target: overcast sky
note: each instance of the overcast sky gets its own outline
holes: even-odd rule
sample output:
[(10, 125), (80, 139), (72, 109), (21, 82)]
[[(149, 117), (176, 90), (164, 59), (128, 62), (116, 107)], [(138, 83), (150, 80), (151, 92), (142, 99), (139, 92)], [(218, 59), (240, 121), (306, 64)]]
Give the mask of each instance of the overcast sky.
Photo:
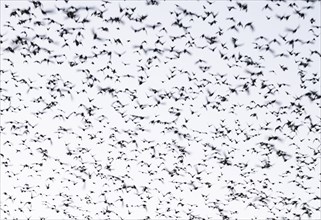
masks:
[(155, 4), (147, 1), (46, 1), (36, 2), (20, 1), (1, 1), (1, 219), (40, 219), (144, 219), (194, 218), (215, 219), (265, 219), (269, 218), (302, 219), (320, 219), (320, 2), (291, 1), (281, 2), (259, 1), (160, 1)]

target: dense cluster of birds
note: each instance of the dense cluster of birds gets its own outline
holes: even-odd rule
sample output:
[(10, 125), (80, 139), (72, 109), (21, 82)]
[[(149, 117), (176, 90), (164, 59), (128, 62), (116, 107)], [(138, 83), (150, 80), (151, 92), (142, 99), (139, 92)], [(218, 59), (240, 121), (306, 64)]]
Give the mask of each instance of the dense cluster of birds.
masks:
[(160, 1), (156, 0), (138, 1), (30, 1), (1, 1), (1, 211), (1, 219), (240, 219), (321, 219), (320, 174), (320, 99), (320, 1)]

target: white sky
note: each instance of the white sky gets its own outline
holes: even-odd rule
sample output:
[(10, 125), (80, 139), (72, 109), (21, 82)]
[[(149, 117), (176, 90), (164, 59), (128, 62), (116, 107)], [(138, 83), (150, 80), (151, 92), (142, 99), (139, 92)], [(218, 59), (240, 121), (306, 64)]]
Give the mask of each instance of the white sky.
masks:
[[(320, 194), (320, 134), (315, 130), (309, 132), (308, 115), (320, 130), (320, 99), (311, 102), (306, 96), (299, 101), (294, 99), (311, 91), (320, 92), (320, 57), (316, 54), (311, 55), (311, 50), (320, 51), (320, 3), (295, 2), (296, 8), (307, 15), (305, 19), (300, 18), (289, 5), (294, 2), (240, 1), (248, 6), (248, 12), (239, 10), (236, 2), (217, 1), (212, 4), (202, 1), (161, 1), (158, 6), (147, 5), (144, 1), (113, 1), (106, 5), (104, 19), (120, 16), (120, 8), (136, 8), (133, 16), (149, 15), (143, 23), (125, 20), (123, 24), (109, 23), (91, 15), (94, 9), (104, 10), (101, 1), (88, 2), (84, 1), (42, 1), (43, 10), (55, 9), (55, 13), (45, 16), (29, 2), (21, 1), (1, 1), (1, 71), (1, 129), (1, 196), (1, 219), (25, 218), (68, 219), (63, 213), (64, 197), (57, 195), (61, 192), (72, 198), (72, 206), (65, 209), (78, 220), (87, 216), (93, 219), (119, 218), (128, 219), (140, 219), (149, 216), (153, 219), (188, 218), (189, 208), (193, 215), (208, 219), (222, 219), (222, 214), (235, 219), (295, 218), (294, 214), (299, 214), (304, 219), (310, 218), (303, 214), (302, 204), (308, 203), (312, 210), (311, 219), (320, 219), (320, 199), (311, 200)], [(28, 51), (20, 45), (13, 54), (6, 50), (18, 36), (24, 37), (23, 30), (27, 33), (28, 46), (32, 42), (52, 51), (51, 56), (64, 54), (53, 63), (35, 63), (49, 57), (45, 51), (25, 60), (20, 54)], [(190, 26), (187, 33), (172, 24), (176, 19), (172, 11), (181, 12), (177, 6), (203, 16), (207, 10), (218, 14), (212, 27), (208, 23), (214, 18), (200, 19), (181, 16), (183, 25)], [(140, 109), (137, 104), (156, 105), (155, 96), (149, 88), (160, 90), (159, 94), (173, 93), (178, 96), (178, 88), (184, 87), (189, 100), (164, 99), (159, 106)], [(70, 46), (62, 47), (65, 42), (59, 35), (59, 24), (46, 24), (46, 17), (53, 19), (67, 28), (80, 28), (82, 46), (76, 47), (73, 42), (78, 31), (64, 37)], [(191, 55), (183, 54), (177, 59), (169, 59), (174, 54), (167, 51), (161, 55), (151, 52), (137, 54), (133, 45), (141, 45), (145, 41), (144, 48), (170, 49), (174, 45), (176, 50), (189, 50)], [(70, 6), (95, 8), (88, 11), (84, 9), (77, 14), (80, 20), (86, 18), (90, 23), (77, 24), (56, 9)], [(88, 130), (82, 130), (85, 126), (84, 120), (79, 116), (66, 117), (73, 112), (86, 112), (81, 105), (98, 107), (94, 115), (84, 117), (93, 124)], [(63, 98), (46, 88), (48, 81), (55, 78), (59, 73), (54, 90), (61, 89), (68, 80), (73, 86), (70, 96), (65, 90)], [(285, 151), (291, 158), (286, 162), (274, 152), (264, 156), (269, 152), (259, 147), (258, 142), (274, 143), (275, 149)], [(35, 16), (30, 16), (31, 20), (22, 25), (16, 24), (29, 16), (10, 17), (10, 13), (17, 7), (21, 9), (30, 7)], [(113, 52), (111, 60), (106, 54), (70, 68), (69, 61), (80, 62), (76, 55), (92, 56), (104, 50)], [(255, 86), (251, 86), (249, 93), (241, 91), (243, 84), (252, 80), (246, 70), (257, 72), (262, 71), (264, 75), (256, 77)], [(67, 154), (66, 143), (73, 152), (83, 147), (91, 151), (82, 155), (82, 162)], [(253, 22), (255, 30), (239, 27), (239, 32), (229, 29), (233, 24), (230, 17), (243, 24)], [(232, 54), (250, 57), (260, 65), (249, 66), (232, 58)], [(181, 113), (176, 122), (166, 125), (150, 123), (154, 120), (173, 121), (176, 117), (168, 112), (177, 107)], [(126, 185), (134, 185), (139, 189), (127, 192), (115, 189), (121, 187), (120, 181), (114, 181), (111, 176), (115, 176), (125, 181)], [(231, 192), (227, 187), (230, 180), (236, 182), (235, 193), (242, 193), (249, 198), (232, 199)], [(275, 53), (255, 49), (255, 42), (262, 46), (276, 38), (281, 44), (272, 43), (271, 47)], [(110, 87), (119, 92), (117, 98), (107, 94), (98, 94), (98, 87)], [(289, 55), (292, 47), (283, 41), (280, 35), (289, 39), (300, 39), (293, 48), (294, 53), (299, 52), (299, 56)], [(163, 132), (165, 128), (171, 126), (183, 133), (189, 134), (191, 138), (181, 138), (172, 132)], [(91, 89), (86, 83), (86, 69), (98, 80)], [(106, 206), (102, 195), (103, 190), (113, 212), (108, 216), (101, 213)], [(38, 148), (46, 149), (50, 158), (41, 167), (36, 164), (43, 161)], [(34, 113), (41, 111), (52, 101), (57, 101), (57, 105), (38, 117)], [(161, 26), (136, 33), (132, 29), (138, 29), (161, 21)], [(181, 155), (175, 143), (188, 151), (182, 164), (177, 165)], [(304, 109), (301, 114), (289, 107), (291, 102), (300, 103)], [(280, 88), (274, 94), (264, 97), (269, 88), (274, 88), (283, 83), (289, 85)], [(75, 168), (83, 164), (89, 173), (93, 173), (92, 180)], [(203, 36), (216, 36), (218, 43), (209, 46)], [(228, 155), (233, 166), (223, 166), (218, 160)], [(303, 181), (304, 189), (292, 180), (302, 181), (296, 175), (306, 175), (312, 177)], [(290, 201), (298, 201), (298, 206), (281, 204), (282, 197), (288, 197)], [(297, 132), (293, 132), (284, 124), (288, 121), (300, 126)], [(33, 142), (39, 134), (50, 137), (52, 141)], [(52, 38), (54, 43), (32, 38), (36, 35), (43, 35)], [(126, 116), (122, 118), (114, 108), (118, 99), (124, 106), (118, 109)], [(297, 65), (307, 57), (313, 61), (306, 68)], [(177, 182), (194, 182), (198, 189), (193, 191), (191, 185), (182, 185), (180, 189)], [(132, 121), (131, 115), (145, 116), (144, 120), (136, 119), (144, 130)], [(248, 106), (262, 105), (275, 100), (275, 104), (251, 110)], [(231, 37), (236, 37), (242, 46), (233, 49)], [(23, 184), (29, 184), (34, 193), (20, 191)], [(261, 169), (264, 160), (270, 160), (272, 167), (268, 169)], [(153, 145), (157, 155), (164, 154), (163, 159), (151, 158)], [(263, 191), (268, 198), (266, 205), (258, 200)], [(63, 134), (56, 133), (60, 126), (71, 130)], [(167, 171), (176, 168), (180, 175), (170, 176)], [(299, 70), (303, 71), (306, 89), (300, 81)], [(206, 143), (216, 147), (217, 151), (210, 150), (204, 151)], [(135, 93), (137, 99), (133, 102), (126, 88)], [(234, 165), (240, 163), (248, 163), (244, 171)], [(20, 82), (22, 78), (35, 88), (28, 91), (28, 86)], [(36, 127), (28, 126), (29, 133), (24, 133), (26, 120)], [(282, 141), (268, 141), (269, 136), (278, 136)], [(10, 106), (21, 108), (21, 111), (3, 110)], [(289, 19), (280, 21), (276, 16), (291, 15)], [(102, 167), (99, 177), (94, 158)], [(181, 35), (186, 37), (171, 42), (171, 37)], [(124, 130), (132, 130), (138, 133), (130, 137)], [(93, 40), (93, 30), (103, 41)], [(80, 182), (75, 176), (86, 178), (86, 185)], [(267, 3), (274, 11), (261, 10)], [(196, 172), (195, 166), (204, 172), (191, 178)], [(209, 70), (202, 72), (200, 65), (210, 66)], [(294, 29), (299, 26), (297, 33), (289, 33), (286, 29)], [(151, 64), (147, 64), (149, 57), (158, 56)], [(239, 134), (241, 130), (253, 137), (247, 141), (244, 133)], [(207, 108), (202, 107), (207, 99), (212, 102)], [(237, 88), (238, 94), (230, 93), (229, 88)], [(138, 85), (138, 77), (143, 77), (145, 83)], [(41, 96), (46, 103), (33, 102)], [(190, 81), (185, 71), (199, 82)], [(221, 59), (219, 51), (227, 55), (228, 59)], [(211, 83), (202, 87), (197, 86), (207, 80)], [(144, 186), (149, 186), (149, 192), (141, 193)], [(223, 212), (219, 213), (218, 208), (212, 208), (214, 201)], [(210, 107), (219, 102), (219, 111)], [(21, 129), (12, 130), (12, 121)], [(36, 21), (45, 22), (42, 26), (34, 26)], [(113, 74), (110, 69), (98, 70), (108, 66), (117, 72)], [(117, 141), (125, 141), (124, 147), (117, 145)], [(123, 45), (113, 42), (117, 38), (121, 39)], [(53, 118), (61, 113), (66, 119)], [(26, 163), (33, 169), (21, 169)], [(59, 209), (60, 213), (49, 209), (54, 206)], [(12, 80), (11, 72), (15, 73), (17, 81)], [(155, 44), (159, 36), (163, 45)], [(97, 120), (102, 115), (107, 118), (101, 122)], [(195, 64), (200, 58), (207, 63)], [(267, 124), (272, 130), (261, 130)], [(17, 199), (12, 202), (5, 193)], [(90, 196), (92, 202), (86, 203), (86, 196)], [(265, 189), (264, 178), (270, 179)], [(188, 42), (195, 42), (194, 46), (188, 48)], [(283, 53), (290, 56), (285, 57), (274, 56)], [(273, 113), (282, 111), (278, 119)], [(101, 27), (108, 27), (108, 32), (101, 31)], [(287, 71), (282, 71), (280, 64), (287, 67)], [(123, 205), (118, 200), (120, 196), (125, 200)], [(224, 132), (223, 136), (218, 134), (216, 128)], [(143, 66), (147, 71), (139, 71), (139, 66)], [(213, 97), (208, 96), (207, 90), (214, 93)], [(225, 97), (229, 100), (223, 103), (220, 97)], [(211, 182), (211, 188), (206, 187), (205, 182)], [(250, 203), (256, 204), (257, 209), (251, 208)], [(313, 164), (305, 165), (302, 160), (307, 163), (316, 160)], [(227, 136), (224, 126), (231, 131)], [(156, 172), (151, 177), (146, 171)], [(139, 164), (142, 160), (151, 166)], [(255, 40), (262, 35), (267, 39)], [(268, 88), (260, 89), (263, 82)], [(274, 129), (279, 126), (283, 127), (282, 131)], [(115, 53), (126, 52), (120, 57)], [(146, 200), (147, 211), (142, 205)], [(169, 81), (172, 70), (175, 75)], [(103, 168), (109, 164), (112, 170)], [(208, 195), (207, 201), (200, 195)], [(220, 28), (224, 34), (217, 35)], [(207, 48), (217, 47), (213, 52)], [(125, 78), (128, 73), (134, 78)], [(11, 101), (5, 100), (6, 96), (11, 97)], [(39, 195), (31, 200), (30, 195)], [(13, 28), (6, 27), (8, 21)], [(160, 31), (164, 26), (168, 32)], [(6, 59), (13, 61), (12, 67)], [(85, 89), (87, 93), (76, 93)], [(233, 5), (236, 9), (227, 11)], [(89, 139), (95, 133), (97, 138)], [(30, 200), (33, 206), (25, 204)], [(58, 159), (65, 164), (59, 165)], [(316, 23), (311, 24), (311, 17)], [(165, 215), (158, 215), (157, 210)], [(288, 171), (292, 172), (282, 177)]]

